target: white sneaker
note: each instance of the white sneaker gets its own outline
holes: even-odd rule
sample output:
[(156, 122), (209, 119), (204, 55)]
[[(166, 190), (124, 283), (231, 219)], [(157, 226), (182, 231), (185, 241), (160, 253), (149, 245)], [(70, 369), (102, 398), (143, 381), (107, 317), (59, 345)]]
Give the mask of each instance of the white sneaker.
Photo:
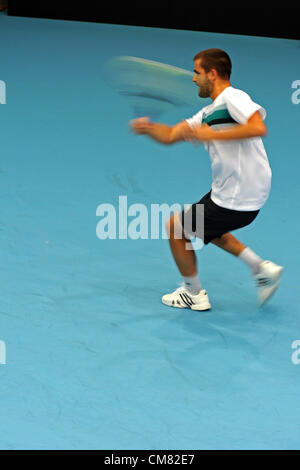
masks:
[(193, 295), (187, 291), (184, 286), (180, 286), (180, 287), (173, 292), (174, 293), (167, 294), (162, 297), (162, 303), (169, 306), (179, 308), (189, 308), (193, 310), (198, 310), (200, 311), (209, 310), (211, 307), (208, 296), (206, 290), (202, 289), (197, 295)]
[(267, 260), (262, 262), (260, 266), (261, 268), (260, 272), (254, 276), (255, 283), (258, 290), (258, 300), (259, 306), (262, 306), (275, 292), (279, 286), (280, 282), (281, 275), (284, 268), (270, 261)]

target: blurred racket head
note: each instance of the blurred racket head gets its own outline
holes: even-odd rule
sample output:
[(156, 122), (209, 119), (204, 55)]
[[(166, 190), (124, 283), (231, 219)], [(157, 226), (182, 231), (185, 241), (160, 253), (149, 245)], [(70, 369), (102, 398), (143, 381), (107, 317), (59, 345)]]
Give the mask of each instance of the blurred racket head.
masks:
[(133, 112), (133, 117), (149, 116), (152, 120), (156, 120), (162, 114), (171, 111), (175, 108), (186, 106), (197, 106), (197, 94), (192, 82), (193, 74), (192, 72), (174, 66), (137, 57), (123, 56), (119, 56), (111, 59), (104, 64), (104, 77), (108, 84), (117, 92), (126, 99)]

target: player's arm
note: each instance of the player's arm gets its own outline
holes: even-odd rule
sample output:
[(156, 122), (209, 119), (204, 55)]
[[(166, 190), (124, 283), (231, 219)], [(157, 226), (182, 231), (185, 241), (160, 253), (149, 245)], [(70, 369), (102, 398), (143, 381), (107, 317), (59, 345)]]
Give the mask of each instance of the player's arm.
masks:
[(173, 126), (168, 125), (149, 121), (149, 118), (144, 117), (142, 118), (135, 119), (130, 122), (131, 130), (137, 134), (143, 134), (147, 135), (158, 142), (168, 145), (181, 141), (185, 140), (185, 133), (188, 127), (189, 127), (186, 121), (181, 122)]
[(242, 139), (254, 137), (264, 137), (267, 133), (267, 128), (259, 112), (260, 111), (256, 111), (248, 120), (246, 124), (239, 124), (229, 129), (225, 130), (216, 131), (215, 134), (216, 140), (229, 140)]
[(238, 124), (228, 129), (220, 130), (215, 130), (210, 127), (206, 124), (199, 126), (195, 126), (191, 127), (186, 131), (185, 136), (186, 140), (197, 140), (201, 141), (222, 140), (237, 140), (251, 138), (260, 136), (261, 137), (267, 135), (267, 128), (260, 115), (259, 111), (257, 111), (248, 119), (247, 123), (243, 124)]

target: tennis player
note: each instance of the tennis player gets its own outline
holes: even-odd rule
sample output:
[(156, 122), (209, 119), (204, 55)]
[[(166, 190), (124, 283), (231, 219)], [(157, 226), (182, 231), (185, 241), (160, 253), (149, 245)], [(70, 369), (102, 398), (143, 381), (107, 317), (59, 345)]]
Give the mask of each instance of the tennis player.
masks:
[[(194, 56), (194, 72), (193, 81), (198, 88), (199, 98), (211, 98), (212, 103), (202, 109), (192, 117), (172, 126), (151, 122), (147, 116), (130, 121), (131, 128), (135, 134), (144, 134), (161, 143), (170, 145), (181, 141), (202, 142), (210, 155), (212, 170), (212, 189), (197, 202), (184, 211), (172, 215), (166, 226), (172, 254), (183, 279), (182, 285), (173, 292), (162, 297), (162, 302), (167, 305), (179, 308), (190, 308), (194, 310), (209, 310), (211, 306), (208, 295), (199, 278), (195, 253), (190, 242), (191, 237), (198, 236), (202, 238), (204, 245), (211, 243), (233, 255), (249, 266), (257, 288), (259, 306), (263, 305), (277, 289), (279, 285), (283, 267), (261, 257), (233, 236), (231, 232), (252, 223), (267, 200), (270, 192), (272, 173), (262, 139), (268, 133), (264, 122), (266, 115), (265, 109), (253, 101), (247, 93), (230, 85), (232, 65), (229, 55), (221, 49), (208, 49), (200, 52)], [(204, 216), (200, 225), (197, 219), (197, 204), (204, 205)], [(185, 220), (192, 220), (192, 223), (185, 224)]]

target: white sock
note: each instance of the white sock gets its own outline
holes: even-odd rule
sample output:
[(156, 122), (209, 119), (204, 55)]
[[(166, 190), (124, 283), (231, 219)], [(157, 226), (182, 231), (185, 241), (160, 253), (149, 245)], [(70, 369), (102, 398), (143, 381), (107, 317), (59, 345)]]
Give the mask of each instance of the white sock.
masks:
[(239, 256), (238, 258), (242, 260), (251, 268), (254, 275), (259, 273), (260, 271), (260, 265), (263, 261), (263, 259), (262, 259), (248, 247), (246, 247)]
[(199, 277), (198, 272), (196, 275), (188, 277), (183, 277), (184, 283), (184, 285), (187, 291), (193, 295), (195, 295), (199, 293), (202, 288), (201, 282)]

